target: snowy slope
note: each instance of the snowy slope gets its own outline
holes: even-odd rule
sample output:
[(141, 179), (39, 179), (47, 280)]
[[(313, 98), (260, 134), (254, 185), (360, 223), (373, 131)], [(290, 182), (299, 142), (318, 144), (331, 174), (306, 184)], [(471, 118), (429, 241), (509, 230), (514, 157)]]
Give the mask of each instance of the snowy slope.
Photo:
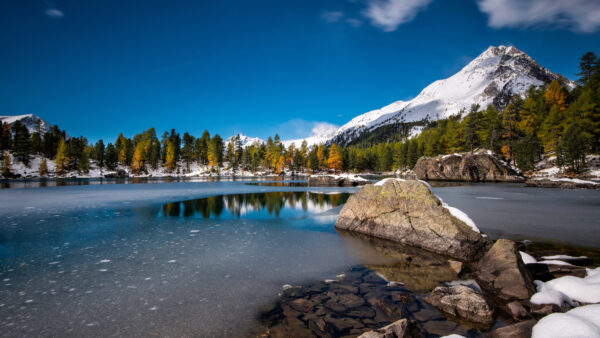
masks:
[(398, 101), (382, 108), (360, 115), (338, 129), (332, 139), (336, 143), (347, 144), (364, 132), (370, 131), (384, 125), (400, 122), (416, 122), (427, 118), (433, 120), (444, 118), (457, 114), (462, 110), (468, 110), (474, 104), (479, 104), (483, 109), (492, 104), (501, 108), (505, 106), (512, 95), (525, 93), (530, 86), (539, 86), (557, 79), (565, 81), (569, 86), (574, 87), (574, 83), (557, 74), (553, 73), (540, 65), (528, 55), (512, 46), (491, 46), (456, 74), (446, 79), (436, 81), (422, 90), (418, 96), (409, 101)]
[(37, 121), (40, 120), (41, 122), (41, 129), (43, 133), (48, 131), (52, 125), (48, 123), (40, 118), (32, 114), (24, 114), (26, 115), (4, 116), (0, 116), (1, 123), (6, 123), (10, 125), (17, 121), (19, 121), (23, 124), (28, 128), (30, 134), (37, 131)]
[(233, 141), (233, 140), (237, 135), (238, 137), (239, 135), (242, 146), (242, 148), (245, 148), (251, 145), (256, 143), (261, 144), (265, 143), (265, 141), (259, 138), (254, 137), (250, 137), (242, 134), (236, 134), (226, 139), (225, 143), (226, 145)]

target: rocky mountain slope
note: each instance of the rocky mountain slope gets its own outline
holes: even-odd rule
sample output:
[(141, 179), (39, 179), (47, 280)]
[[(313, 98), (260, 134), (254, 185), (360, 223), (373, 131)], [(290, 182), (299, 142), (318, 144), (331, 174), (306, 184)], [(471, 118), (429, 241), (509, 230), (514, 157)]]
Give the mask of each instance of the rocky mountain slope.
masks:
[(41, 129), (43, 133), (47, 132), (52, 126), (52, 125), (35, 115), (31, 114), (24, 114), (26, 115), (4, 116), (0, 116), (0, 123), (6, 123), (12, 126), (16, 121), (20, 121), (23, 124), (28, 128), (30, 134), (37, 131), (37, 127), (38, 119), (41, 123)]
[(409, 101), (397, 101), (380, 109), (371, 111), (356, 117), (338, 129), (331, 139), (335, 143), (347, 145), (361, 135), (387, 125), (445, 118), (458, 113), (462, 110), (469, 110), (473, 104), (479, 104), (483, 109), (492, 104), (499, 108), (503, 108), (513, 94), (524, 94), (530, 86), (541, 86), (554, 80), (559, 80), (571, 87), (576, 86), (573, 82), (541, 66), (532, 58), (525, 53), (512, 46), (491, 46), (457, 73), (449, 78), (436, 81), (422, 90), (418, 96)]

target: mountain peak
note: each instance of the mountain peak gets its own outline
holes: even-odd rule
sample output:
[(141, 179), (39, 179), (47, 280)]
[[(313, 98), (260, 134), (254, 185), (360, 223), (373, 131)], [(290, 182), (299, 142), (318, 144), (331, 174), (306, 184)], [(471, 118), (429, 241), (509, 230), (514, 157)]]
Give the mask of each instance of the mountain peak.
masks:
[(502, 109), (514, 94), (523, 95), (531, 86), (539, 87), (554, 80), (560, 80), (566, 82), (571, 88), (575, 87), (574, 83), (557, 74), (541, 66), (530, 56), (513, 46), (491, 46), (457, 73), (448, 78), (434, 82), (422, 90), (418, 96), (409, 101), (399, 101), (380, 109), (369, 112), (356, 117), (338, 130), (332, 141), (344, 145), (348, 144), (365, 132), (369, 132), (386, 125), (411, 122), (418, 124), (425, 120), (435, 120), (445, 118), (469, 110), (471, 106), (476, 104), (485, 109), (490, 104)]

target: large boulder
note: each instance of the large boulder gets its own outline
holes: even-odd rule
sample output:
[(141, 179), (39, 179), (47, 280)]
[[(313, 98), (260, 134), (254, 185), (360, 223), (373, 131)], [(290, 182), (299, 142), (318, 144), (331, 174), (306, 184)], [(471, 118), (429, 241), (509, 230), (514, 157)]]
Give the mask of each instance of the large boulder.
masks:
[(367, 185), (370, 181), (357, 175), (311, 175), (308, 179), (308, 186), (329, 186), (333, 187), (352, 186)]
[(418, 178), (424, 180), (458, 181), (477, 182), (521, 182), (525, 179), (506, 163), (498, 158), (488, 151), (480, 151), (472, 153), (466, 153), (446, 155), (442, 155), (432, 158), (420, 157), (415, 166), (414, 171)]
[(352, 231), (401, 243), (449, 256), (462, 261), (474, 261), (481, 257), (485, 251), (489, 247), (490, 241), (468, 225), (451, 214), (449, 210), (431, 191), (427, 185), (419, 181), (405, 181), (397, 179), (388, 179), (381, 183), (366, 186), (349, 198), (340, 212), (335, 225), (337, 229)]
[(535, 292), (535, 288), (530, 273), (523, 262), (518, 250), (515, 242), (505, 239), (498, 239), (490, 249), (478, 263), (476, 271), (476, 279), (485, 291), (492, 293), (495, 297), (504, 302), (509, 302), (515, 300), (528, 300)]
[(432, 305), (441, 311), (454, 317), (475, 323), (488, 324), (492, 324), (495, 322), (494, 315), (494, 309), (485, 299), (480, 293), (464, 285), (456, 285), (451, 287), (436, 287), (425, 300)]

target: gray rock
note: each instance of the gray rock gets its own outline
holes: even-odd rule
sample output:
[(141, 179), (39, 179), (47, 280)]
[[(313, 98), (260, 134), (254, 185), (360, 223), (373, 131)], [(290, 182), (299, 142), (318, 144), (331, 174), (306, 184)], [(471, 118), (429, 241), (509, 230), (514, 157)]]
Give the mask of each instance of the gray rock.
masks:
[(397, 338), (404, 337), (408, 327), (408, 319), (401, 319), (380, 329), (366, 332), (359, 336), (359, 338)]
[(323, 175), (311, 175), (308, 179), (308, 186), (330, 186), (334, 187), (349, 186), (354, 186), (365, 185), (371, 182), (356, 175), (352, 176)]
[(533, 178), (527, 180), (525, 184), (528, 187), (552, 188), (569, 189), (600, 189), (600, 184), (595, 183), (590, 183), (567, 181), (561, 181), (553, 180), (546, 178)]
[(501, 301), (508, 302), (515, 300), (528, 300), (535, 292), (535, 288), (530, 274), (522, 260), (518, 251), (516, 243), (510, 240), (504, 239), (499, 239), (491, 248), (478, 263), (476, 273), (476, 279), (483, 290), (491, 293)]
[(356, 232), (405, 244), (449, 256), (462, 261), (474, 261), (481, 257), (490, 244), (489, 240), (452, 215), (424, 183), (417, 181), (402, 181), (390, 179), (380, 186), (368, 185), (352, 196), (348, 200), (340, 212), (335, 227), (339, 229)]
[(531, 337), (532, 329), (537, 322), (537, 321), (533, 319), (522, 322), (502, 327), (488, 333), (483, 336), (486, 338), (527, 338)]
[(421, 157), (415, 166), (414, 171), (419, 179), (428, 180), (456, 181), (479, 182), (520, 182), (524, 181), (523, 177), (503, 161), (484, 150), (472, 153), (468, 153), (447, 155), (441, 155), (433, 158)]
[(494, 309), (488, 303), (482, 295), (469, 287), (462, 285), (458, 285), (450, 287), (436, 287), (425, 300), (429, 303), (437, 308), (441, 311), (457, 318), (466, 320), (470, 322), (478, 323), (489, 324), (494, 322)]

